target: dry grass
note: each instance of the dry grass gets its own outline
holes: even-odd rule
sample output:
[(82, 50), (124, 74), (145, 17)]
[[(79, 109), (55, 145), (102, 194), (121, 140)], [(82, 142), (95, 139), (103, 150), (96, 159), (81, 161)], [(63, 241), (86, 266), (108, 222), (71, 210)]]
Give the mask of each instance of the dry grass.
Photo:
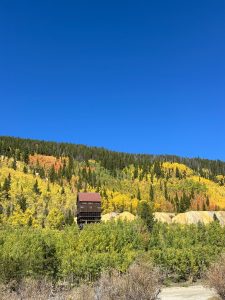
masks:
[(17, 300), (21, 299), (26, 300), (31, 299), (44, 300), (49, 298), (53, 292), (53, 288), (52, 284), (46, 281), (42, 280), (43, 281), (33, 280), (28, 280), (18, 283), (14, 281), (11, 282), (6, 285), (1, 285), (0, 288), (0, 299), (3, 300)]
[(138, 300), (155, 300), (160, 292), (161, 282), (161, 275), (158, 269), (149, 264), (143, 263), (136, 263), (130, 267), (126, 274), (121, 274), (115, 270), (103, 273), (101, 277), (94, 285), (88, 284), (82, 284), (77, 288), (70, 289), (64, 285), (60, 286), (59, 285), (55, 286), (51, 283), (47, 281), (27, 280), (19, 283), (13, 282), (7, 285), (0, 285), (0, 300), (46, 300), (50, 299), (55, 300)]
[[(89, 286), (82, 286), (78, 289), (70, 289), (65, 285), (60, 285), (54, 286), (51, 282), (44, 280), (35, 280), (27, 279), (19, 283), (14, 281), (13, 281), (6, 285), (0, 285), (0, 299), (3, 300), (49, 300), (47, 299), (56, 300), (79, 300), (86, 299), (87, 300), (92, 299), (88, 292)], [(83, 298), (86, 293), (87, 297)]]

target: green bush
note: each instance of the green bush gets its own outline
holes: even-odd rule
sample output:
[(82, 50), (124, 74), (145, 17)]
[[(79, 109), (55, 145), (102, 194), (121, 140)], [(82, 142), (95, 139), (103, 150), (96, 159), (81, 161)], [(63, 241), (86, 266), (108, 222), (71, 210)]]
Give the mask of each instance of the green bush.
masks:
[(19, 280), (25, 277), (30, 277), (34, 278), (43, 277), (47, 277), (53, 280), (64, 279), (75, 281), (82, 279), (88, 279), (93, 280), (97, 278), (103, 269), (111, 268), (115, 268), (121, 271), (125, 271), (139, 253), (143, 251), (144, 247), (144, 241), (140, 233), (143, 226), (142, 222), (137, 221), (135, 222), (112, 222), (104, 224), (87, 225), (81, 232), (76, 226), (69, 226), (62, 231), (50, 229), (34, 229), (28, 228), (6, 229), (0, 230), (0, 281), (6, 282), (12, 279)]
[(209, 265), (221, 252), (225, 244), (225, 229), (220, 226), (217, 222), (214, 222), (209, 225), (205, 226), (201, 224), (195, 225), (177, 225), (179, 224), (167, 225), (158, 223), (154, 227), (153, 231), (150, 237), (148, 249), (149, 251), (149, 255), (154, 262), (164, 268), (166, 272), (168, 272), (169, 276), (177, 277), (178, 280), (194, 280), (201, 277), (201, 276), (206, 270)]
[(206, 226), (200, 224), (187, 226), (175, 224), (171, 225), (156, 223), (150, 234), (141, 220), (131, 222), (111, 222), (87, 225), (81, 231), (75, 226), (68, 226), (64, 230), (50, 229), (18, 228), (6, 228), (0, 230), (0, 282), (7, 282), (13, 279), (19, 281), (28, 277), (38, 279), (43, 277), (55, 281), (62, 279), (73, 283), (82, 280), (96, 280), (104, 270), (113, 268), (123, 273), (137, 257), (145, 255), (145, 259), (149, 260), (163, 268), (169, 276), (178, 280), (194, 280), (201, 277), (211, 262), (215, 260), (225, 247), (225, 229), (216, 222)]

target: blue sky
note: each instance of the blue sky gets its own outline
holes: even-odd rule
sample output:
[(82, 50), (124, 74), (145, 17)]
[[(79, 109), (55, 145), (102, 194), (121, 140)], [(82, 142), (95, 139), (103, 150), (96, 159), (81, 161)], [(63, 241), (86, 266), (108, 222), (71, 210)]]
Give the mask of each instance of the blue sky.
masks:
[(115, 150), (137, 153), (174, 154), (191, 157), (196, 156), (225, 160), (225, 1), (202, 0), (108, 1), (47, 1), (15, 1), (1, 0), (0, 5), (0, 135), (8, 135), (49, 140), (72, 142), (104, 147)]

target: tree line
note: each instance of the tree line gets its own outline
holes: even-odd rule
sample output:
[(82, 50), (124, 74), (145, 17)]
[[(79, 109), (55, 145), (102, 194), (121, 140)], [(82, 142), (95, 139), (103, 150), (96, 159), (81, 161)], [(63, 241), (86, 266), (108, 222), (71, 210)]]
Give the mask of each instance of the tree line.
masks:
[(225, 175), (225, 162), (218, 160), (212, 160), (197, 158), (186, 158), (173, 155), (162, 155), (140, 154), (132, 154), (107, 150), (104, 148), (68, 143), (60, 143), (18, 138), (5, 136), (1, 136), (0, 139), (0, 154), (8, 157), (12, 157), (16, 160), (21, 160), (28, 164), (29, 159), (29, 155), (37, 154), (50, 155), (57, 157), (61, 157), (66, 156), (79, 161), (88, 161), (89, 159), (93, 159), (101, 163), (103, 167), (110, 171), (112, 175), (116, 176), (116, 171), (121, 170), (132, 164), (138, 169), (138, 167), (143, 169), (143, 177), (148, 172), (149, 166), (156, 162), (157, 162), (155, 173), (156, 172), (160, 178), (161, 175), (160, 170), (160, 162), (172, 162), (183, 163), (195, 171), (201, 176), (212, 180), (216, 180), (216, 175)]

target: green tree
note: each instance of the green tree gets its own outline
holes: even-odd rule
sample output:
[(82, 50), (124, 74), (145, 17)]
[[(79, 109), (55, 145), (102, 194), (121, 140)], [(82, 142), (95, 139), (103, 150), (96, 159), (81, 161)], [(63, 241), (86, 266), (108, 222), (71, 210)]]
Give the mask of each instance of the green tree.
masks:
[(11, 176), (9, 172), (8, 178), (7, 176), (5, 179), (3, 185), (1, 189), (3, 193), (5, 198), (8, 199), (10, 199), (10, 192), (9, 194), (11, 187)]
[(25, 212), (27, 208), (27, 204), (26, 197), (22, 194), (21, 194), (17, 196), (17, 202), (19, 206), (23, 213), (24, 212)]
[(137, 199), (140, 200), (141, 200), (141, 193), (139, 188), (138, 186), (137, 195)]
[(140, 218), (143, 219), (147, 226), (149, 231), (151, 231), (154, 225), (154, 218), (152, 206), (146, 201), (145, 200), (141, 200), (138, 204), (137, 213)]
[(152, 183), (150, 186), (149, 197), (151, 202), (155, 201), (154, 200), (154, 191)]
[(178, 168), (176, 166), (176, 169), (175, 174), (176, 178), (180, 178), (180, 173)]
[(41, 195), (41, 192), (39, 188), (37, 179), (36, 178), (35, 184), (33, 186), (33, 190), (37, 195)]
[(12, 167), (15, 171), (17, 168), (17, 162), (15, 158), (14, 158), (12, 163)]

